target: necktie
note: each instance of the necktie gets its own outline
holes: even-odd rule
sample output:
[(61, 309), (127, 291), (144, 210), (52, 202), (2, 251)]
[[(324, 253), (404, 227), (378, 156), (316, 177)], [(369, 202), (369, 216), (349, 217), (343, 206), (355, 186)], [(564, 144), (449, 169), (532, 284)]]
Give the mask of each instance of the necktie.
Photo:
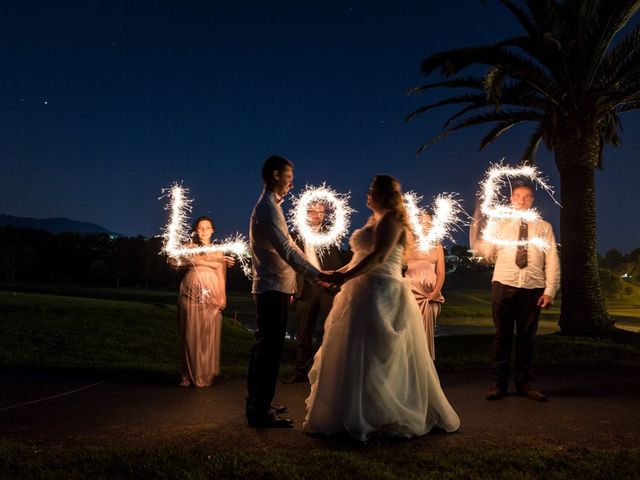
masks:
[[(527, 253), (527, 245), (518, 245), (516, 255), (515, 262), (518, 267), (522, 269), (526, 267), (528, 262)], [(519, 241), (524, 241), (528, 240), (528, 225), (526, 221), (522, 220), (520, 225), (519, 232)]]

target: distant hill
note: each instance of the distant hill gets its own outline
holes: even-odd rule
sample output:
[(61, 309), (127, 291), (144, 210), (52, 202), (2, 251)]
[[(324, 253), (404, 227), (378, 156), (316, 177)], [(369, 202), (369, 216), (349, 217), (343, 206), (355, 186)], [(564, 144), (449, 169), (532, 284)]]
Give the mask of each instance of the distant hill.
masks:
[(54, 234), (59, 234), (65, 232), (90, 233), (104, 233), (116, 236), (122, 236), (121, 234), (114, 232), (94, 223), (78, 221), (66, 218), (51, 218), (41, 219), (26, 217), (18, 217), (4, 214), (0, 214), (0, 227), (9, 226), (13, 226), (17, 228), (24, 228), (48, 231)]

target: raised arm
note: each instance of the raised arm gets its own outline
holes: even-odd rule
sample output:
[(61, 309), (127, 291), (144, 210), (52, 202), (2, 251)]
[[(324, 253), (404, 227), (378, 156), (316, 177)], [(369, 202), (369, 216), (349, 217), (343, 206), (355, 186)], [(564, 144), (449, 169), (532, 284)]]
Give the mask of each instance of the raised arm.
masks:
[(492, 243), (485, 241), (482, 237), (482, 230), (486, 227), (487, 221), (486, 217), (482, 213), (480, 207), (480, 202), (478, 201), (472, 217), (469, 232), (469, 240), (470, 248), (474, 256), (479, 257), (484, 257), (488, 263), (493, 263), (495, 260), (496, 248)]

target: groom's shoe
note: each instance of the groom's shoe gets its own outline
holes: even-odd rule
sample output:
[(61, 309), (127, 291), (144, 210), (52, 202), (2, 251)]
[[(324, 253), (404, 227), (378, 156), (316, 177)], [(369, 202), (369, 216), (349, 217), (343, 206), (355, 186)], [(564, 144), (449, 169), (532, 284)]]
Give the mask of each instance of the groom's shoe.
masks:
[(248, 422), (250, 427), (257, 428), (293, 428), (293, 420), (288, 418), (280, 417), (274, 413), (274, 414), (264, 416), (260, 417), (248, 417)]
[(519, 396), (523, 396), (528, 398), (534, 401), (543, 402), (547, 402), (548, 398), (542, 393), (538, 390), (534, 388), (532, 384), (525, 384), (517, 387), (517, 393)]
[(490, 389), (485, 393), (485, 399), (490, 400), (498, 400), (507, 396), (507, 390), (506, 386), (498, 383), (494, 383)]
[(282, 380), (282, 383), (286, 384), (290, 384), (308, 382), (308, 378), (307, 375), (298, 372), (294, 372), (288, 377)]
[(279, 414), (287, 412), (288, 409), (286, 405), (272, 403), (270, 408), (274, 410), (275, 414), (279, 415)]

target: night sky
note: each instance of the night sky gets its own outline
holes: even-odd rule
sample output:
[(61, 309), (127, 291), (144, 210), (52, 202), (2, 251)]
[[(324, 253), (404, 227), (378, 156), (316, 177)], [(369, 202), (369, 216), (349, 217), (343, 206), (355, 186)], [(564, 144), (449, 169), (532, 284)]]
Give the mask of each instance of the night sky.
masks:
[[(372, 175), (385, 172), (399, 177), (406, 190), (412, 189), (429, 198), (440, 192), (459, 192), (471, 212), (477, 185), (489, 164), (501, 158), (517, 162), (532, 126), (518, 127), (481, 153), (476, 150), (486, 126), (455, 133), (417, 157), (417, 146), (439, 131), (450, 110), (438, 110), (405, 123), (407, 113), (449, 92), (437, 90), (426, 95), (406, 96), (404, 90), (425, 82), (418, 70), (422, 58), (445, 49), (489, 43), (520, 33), (514, 19), (497, 1), (292, 1), (288, 2), (148, 1), (21, 1), (0, 5), (0, 167), (2, 174), (0, 213), (41, 218), (64, 217), (93, 222), (125, 235), (157, 235), (167, 219), (159, 192), (177, 179), (191, 189), (195, 215), (211, 214), (221, 235), (248, 231), (248, 218), (261, 189), (260, 166), (268, 154), (279, 153), (294, 161), (296, 188), (325, 181), (339, 191), (352, 191), (351, 206), (361, 212), (353, 218), (354, 228), (366, 220), (365, 193)], [(637, 212), (637, 190), (640, 183), (640, 113), (623, 115), (623, 148), (606, 150), (605, 170), (597, 174), (599, 252), (615, 247), (625, 252), (640, 246), (640, 216)], [(542, 149), (537, 163), (554, 185), (560, 184), (552, 158)], [(539, 192), (538, 205), (558, 231), (559, 210)], [(467, 244), (466, 231), (456, 237)]]

